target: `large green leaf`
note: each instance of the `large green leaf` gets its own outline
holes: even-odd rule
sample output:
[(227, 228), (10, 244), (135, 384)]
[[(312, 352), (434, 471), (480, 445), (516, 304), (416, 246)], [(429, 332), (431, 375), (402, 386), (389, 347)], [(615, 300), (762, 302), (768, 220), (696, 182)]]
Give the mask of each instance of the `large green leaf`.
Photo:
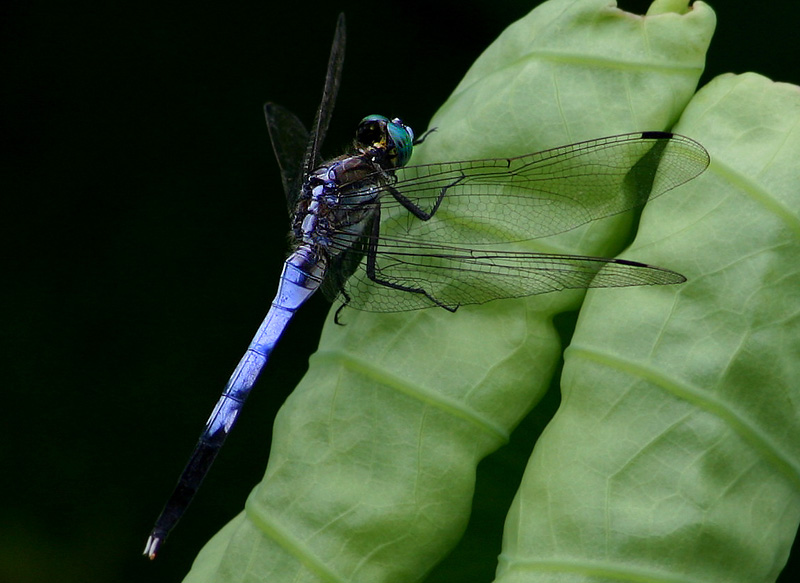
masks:
[[(419, 581), (456, 544), (468, 520), (478, 461), (507, 441), (511, 431), (541, 398), (559, 361), (562, 347), (551, 320), (555, 314), (578, 307), (583, 293), (569, 292), (460, 309), (455, 315), (436, 309), (390, 316), (344, 311), (345, 328), (328, 321), (309, 371), (277, 416), (269, 465), (262, 483), (254, 489), (243, 512), (213, 538), (201, 552), (186, 581)], [(521, 154), (589, 138), (630, 131), (669, 128), (676, 121), (695, 90), (714, 25), (714, 15), (705, 4), (644, 18), (609, 7), (607, 0), (555, 1), (545, 3), (506, 31), (476, 63), (430, 124), (439, 130), (419, 148), (412, 163)], [(628, 237), (632, 217), (619, 215), (546, 240), (523, 244), (525, 249), (613, 255)], [(673, 256), (656, 254), (656, 244), (639, 258), (674, 268)], [(647, 303), (671, 296), (670, 290), (654, 290)]]
[(637, 239), (625, 257), (665, 261), (689, 277), (687, 284), (669, 289), (593, 290), (587, 295), (572, 343), (565, 353), (562, 406), (535, 449), (506, 524), (506, 536), (497, 581), (504, 583), (633, 581), (774, 582), (787, 559), (800, 519), (800, 162), (800, 88), (749, 74), (718, 77), (692, 100), (676, 129), (699, 139), (711, 153), (712, 164), (707, 173), (683, 189), (668, 194), (647, 206)]

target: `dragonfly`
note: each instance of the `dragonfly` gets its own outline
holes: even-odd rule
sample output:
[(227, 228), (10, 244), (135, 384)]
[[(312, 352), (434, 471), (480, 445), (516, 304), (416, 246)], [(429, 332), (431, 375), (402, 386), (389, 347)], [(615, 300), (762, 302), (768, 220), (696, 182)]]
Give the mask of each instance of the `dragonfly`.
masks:
[(345, 18), (340, 14), (332, 45), (322, 97), (310, 133), (293, 113), (271, 102), (263, 106), (291, 217), (291, 252), (283, 267), (276, 296), (266, 316), (223, 391), (178, 482), (150, 534), (143, 554), (153, 559), (191, 501), (235, 423), (269, 356), (297, 309), (317, 290), (341, 302), (335, 320), (344, 306), (380, 313), (439, 307), (453, 312), (461, 306), (568, 289), (676, 284), (686, 279), (674, 271), (629, 260), (520, 251), (504, 247), (508, 242), (529, 240), (567, 231), (585, 223), (633, 209), (701, 174), (709, 164), (709, 155), (699, 143), (678, 134), (650, 131), (606, 137), (516, 157), (408, 166), (413, 148), (432, 134), (415, 137), (413, 130), (399, 119), (370, 114), (359, 123), (351, 152), (323, 162), (320, 153), (340, 84), (345, 49)]

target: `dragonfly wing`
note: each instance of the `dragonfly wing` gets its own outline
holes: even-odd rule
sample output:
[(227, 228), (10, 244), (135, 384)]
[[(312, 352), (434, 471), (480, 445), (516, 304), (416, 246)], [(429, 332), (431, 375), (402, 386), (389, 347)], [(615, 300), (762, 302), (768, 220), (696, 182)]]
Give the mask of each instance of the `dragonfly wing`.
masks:
[(303, 171), (302, 163), (309, 139), (309, 135), (303, 124), (295, 115), (285, 108), (273, 103), (265, 103), (264, 108), (265, 118), (274, 152), (281, 172), (281, 176), (288, 205), (290, 212), (294, 210), (299, 195)]
[[(334, 239), (332, 248), (338, 249), (338, 253), (332, 255), (329, 261), (324, 279), (321, 288), (325, 296), (332, 302), (341, 297), (345, 303), (349, 303), (350, 299), (346, 289), (347, 282), (359, 269), (369, 250), (369, 245), (373, 237), (367, 236), (357, 238), (354, 244), (348, 237), (341, 240)], [(366, 223), (364, 233), (372, 233), (378, 219), (376, 214)]]
[(340, 13), (337, 24), (328, 64), (326, 78), (321, 101), (311, 129), (311, 135), (303, 161), (302, 168), (305, 175), (309, 174), (320, 165), (320, 149), (328, 129), (339, 88), (345, 52), (346, 30), (344, 13)]
[(591, 221), (640, 207), (648, 201), (698, 176), (708, 166), (709, 156), (700, 144), (684, 136), (663, 132), (638, 132), (583, 142), (514, 158), (477, 160), (406, 167), (397, 171), (398, 181), (392, 186), (414, 204), (427, 211), (434, 208), (438, 197), (444, 192), (441, 204), (431, 221), (421, 221), (412, 216), (389, 193), (382, 198), (383, 231), (390, 235), (415, 237), (439, 243), (482, 244), (527, 240), (564, 232)]
[(376, 256), (374, 273), (369, 273), (368, 261), (362, 262), (343, 288), (351, 306), (365, 311), (392, 312), (439, 306), (454, 310), (463, 305), (480, 304), (498, 299), (528, 296), (567, 289), (675, 284), (686, 280), (683, 276), (673, 271), (626, 260), (579, 256), (491, 250), (482, 251), (443, 246), (414, 248), (405, 240), (381, 240)]

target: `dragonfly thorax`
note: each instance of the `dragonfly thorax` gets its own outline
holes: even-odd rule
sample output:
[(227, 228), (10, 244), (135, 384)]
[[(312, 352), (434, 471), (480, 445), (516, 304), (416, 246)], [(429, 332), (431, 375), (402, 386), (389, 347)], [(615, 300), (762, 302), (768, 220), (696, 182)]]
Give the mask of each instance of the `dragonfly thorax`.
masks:
[(293, 232), (297, 245), (306, 244), (329, 256), (334, 256), (351, 245), (362, 236), (369, 221), (377, 212), (377, 203), (384, 185), (393, 179), (393, 175), (385, 170), (366, 153), (353, 156), (345, 156), (335, 159), (320, 167), (310, 174), (303, 186), (294, 215)]

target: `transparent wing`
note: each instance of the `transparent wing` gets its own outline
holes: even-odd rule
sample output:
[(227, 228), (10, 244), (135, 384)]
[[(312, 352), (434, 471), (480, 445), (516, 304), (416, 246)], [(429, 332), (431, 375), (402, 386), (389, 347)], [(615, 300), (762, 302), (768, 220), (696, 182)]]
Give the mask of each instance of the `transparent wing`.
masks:
[(356, 270), (344, 283), (342, 297), (350, 307), (366, 311), (389, 312), (405, 311), (438, 306), (453, 310), (463, 305), (480, 304), (497, 299), (528, 296), (567, 289), (675, 284), (685, 281), (684, 276), (672, 271), (631, 261), (603, 258), (521, 252), (467, 249), (442, 245), (421, 247), (410, 241), (381, 239), (372, 272), (367, 252)]
[(346, 36), (346, 30), (344, 13), (340, 13), (338, 19), (329, 59), (325, 83), (321, 101), (311, 129), (311, 135), (302, 165), (304, 175), (310, 174), (320, 165), (320, 149), (328, 129), (339, 88), (345, 52)]
[(303, 172), (302, 164), (309, 140), (309, 135), (302, 123), (295, 115), (285, 108), (273, 103), (265, 103), (264, 108), (265, 117), (272, 145), (280, 170), (288, 207), (293, 212), (299, 195)]
[(271, 141), (281, 172), (282, 180), (290, 214), (294, 211), (304, 177), (318, 167), (320, 160), (320, 149), (328, 129), (339, 88), (343, 64), (346, 39), (346, 30), (344, 14), (339, 15), (329, 58), (326, 77), (321, 101), (316, 113), (311, 135), (305, 128), (301, 121), (287, 109), (274, 103), (266, 103), (264, 107), (265, 117)]
[(381, 196), (382, 233), (433, 242), (477, 245), (534, 239), (567, 231), (585, 223), (642, 206), (648, 201), (698, 176), (709, 164), (709, 155), (700, 144), (684, 136), (663, 132), (638, 132), (582, 142), (514, 158), (465, 161), (407, 167), (396, 171), (397, 181), (391, 186), (412, 204), (427, 213), (436, 208), (436, 202), (441, 196), (441, 202), (432, 219), (425, 221), (417, 219), (389, 193)]

